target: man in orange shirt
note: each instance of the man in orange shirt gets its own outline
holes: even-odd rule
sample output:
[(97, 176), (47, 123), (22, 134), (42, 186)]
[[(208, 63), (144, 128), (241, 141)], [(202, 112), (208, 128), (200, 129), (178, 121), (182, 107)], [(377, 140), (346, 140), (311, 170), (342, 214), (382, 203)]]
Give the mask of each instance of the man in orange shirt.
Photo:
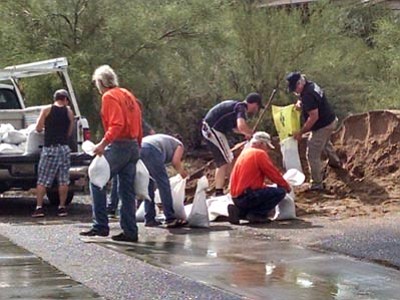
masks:
[[(135, 218), (135, 199), (134, 182), (136, 170), (136, 164), (139, 158), (139, 147), (141, 143), (142, 135), (142, 119), (141, 110), (137, 100), (134, 95), (127, 90), (119, 87), (117, 76), (111, 67), (104, 65), (96, 69), (93, 75), (93, 80), (99, 92), (102, 96), (101, 112), (101, 116), (105, 134), (101, 141), (95, 146), (94, 153), (99, 156), (104, 155), (110, 165), (111, 177), (118, 175), (119, 180), (118, 191), (122, 204), (120, 212), (120, 225), (123, 232), (118, 235), (112, 236), (112, 240), (123, 242), (137, 242), (138, 238), (138, 230)], [(90, 188), (93, 201), (93, 208), (94, 224), (90, 230), (79, 234), (93, 238), (104, 237), (109, 236), (109, 229), (106, 205), (106, 188), (100, 188), (92, 183), (90, 183)]]
[[(246, 219), (253, 223), (262, 223), (268, 221), (267, 216), (269, 211), (273, 209), (285, 196), (291, 189), (289, 185), (282, 176), (279, 170), (273, 164), (268, 154), (268, 148), (274, 148), (271, 142), (269, 134), (265, 132), (256, 132), (251, 139), (249, 148), (244, 149), (238, 158), (233, 168), (230, 179), (230, 189), (233, 201), (235, 205), (228, 205), (229, 219), (230, 224), (239, 224), (241, 219)], [(265, 178), (273, 183), (277, 184), (277, 187), (266, 186), (264, 182)]]

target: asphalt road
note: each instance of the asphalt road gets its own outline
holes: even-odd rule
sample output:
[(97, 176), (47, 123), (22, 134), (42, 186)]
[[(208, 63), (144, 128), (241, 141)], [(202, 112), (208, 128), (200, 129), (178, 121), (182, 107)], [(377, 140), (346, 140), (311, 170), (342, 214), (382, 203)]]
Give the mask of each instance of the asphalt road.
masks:
[[(30, 215), (35, 205), (34, 198), (0, 198), (0, 233), (33, 253), (106, 299), (237, 299), (247, 297), (251, 299), (322, 299), (320, 295), (340, 294), (343, 283), (334, 282), (331, 277), (339, 278), (345, 276), (347, 286), (353, 278), (359, 278), (358, 282), (350, 283), (354, 289), (351, 295), (353, 299), (397, 299), (390, 296), (400, 292), (389, 282), (394, 279), (400, 279), (398, 270), (400, 266), (399, 214), (387, 215), (383, 219), (353, 218), (344, 220), (317, 218), (266, 224), (262, 226), (232, 226), (226, 223), (215, 223), (209, 233), (199, 230), (173, 231), (140, 227), (140, 239), (144, 242), (137, 247), (126, 248), (82, 243), (79, 239), (79, 231), (90, 227), (91, 219), (90, 197), (77, 197), (69, 209), (68, 218), (57, 218), (55, 208), (47, 207), (47, 216), (43, 219), (32, 219)], [(311, 289), (301, 297), (304, 287), (298, 290), (294, 288), (299, 282), (298, 275), (308, 272), (315, 282), (324, 283), (321, 287)], [(275, 270), (281, 270), (284, 264), (285, 274), (271, 281), (266, 275), (273, 256)], [(372, 292), (364, 286), (374, 286), (364, 274), (379, 274), (386, 285), (376, 286)], [(310, 258), (315, 266), (321, 264), (326, 267), (334, 261), (329, 274), (320, 274), (318, 270), (309, 268)], [(227, 262), (234, 266), (241, 266), (242, 272), (226, 269)], [(266, 297), (265, 287), (276, 291), (276, 297)], [(237, 286), (237, 276), (247, 282), (245, 286)], [(113, 234), (119, 231), (118, 222), (112, 222)], [(231, 282), (225, 276), (238, 273)], [(217, 255), (222, 261), (208, 261), (203, 259), (215, 259)], [(265, 278), (255, 286), (255, 278)], [(210, 268), (211, 272), (202, 272), (201, 268)], [(317, 249), (321, 255), (306, 249)], [(333, 252), (351, 256), (336, 256)], [(341, 274), (347, 265), (347, 274)], [(174, 263), (163, 263), (165, 259)], [(338, 296), (334, 299), (348, 299)], [(219, 264), (220, 268), (211, 269)], [(186, 261), (190, 256), (194, 259)]]

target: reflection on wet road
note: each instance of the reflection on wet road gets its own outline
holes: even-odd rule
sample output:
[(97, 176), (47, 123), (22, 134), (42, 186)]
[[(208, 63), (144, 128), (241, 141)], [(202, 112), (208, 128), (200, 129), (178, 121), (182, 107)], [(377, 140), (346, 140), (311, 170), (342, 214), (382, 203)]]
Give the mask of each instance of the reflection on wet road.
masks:
[(44, 262), (34, 255), (23, 249), (13, 244), (7, 239), (0, 235), (0, 299), (101, 299), (98, 295), (81, 284), (74, 281), (66, 275), (48, 264)]
[(359, 261), (348, 257), (321, 253), (293, 246), (287, 242), (272, 241), (266, 237), (247, 237), (236, 231), (228, 230), (215, 231), (199, 230), (178, 231), (173, 235), (157, 235), (155, 230), (151, 235), (141, 236), (141, 242), (134, 246), (125, 246), (108, 243), (100, 244), (106, 247), (140, 259), (182, 275), (252, 299), (306, 299), (310, 300), (333, 299), (398, 299), (400, 292), (400, 275), (398, 271), (373, 264)]

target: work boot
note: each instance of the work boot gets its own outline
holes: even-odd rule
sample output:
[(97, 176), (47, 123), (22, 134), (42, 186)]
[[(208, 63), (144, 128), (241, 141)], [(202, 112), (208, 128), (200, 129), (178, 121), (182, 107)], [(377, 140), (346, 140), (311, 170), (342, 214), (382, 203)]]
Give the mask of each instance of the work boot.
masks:
[(240, 213), (239, 208), (232, 204), (229, 204), (228, 207), (228, 219), (229, 223), (236, 225), (239, 225), (240, 223)]
[(79, 235), (89, 237), (106, 237), (110, 234), (107, 232), (101, 232), (96, 230), (92, 228), (93, 229), (91, 229), (87, 231), (80, 232)]
[(124, 234), (125, 233), (120, 233), (120, 234), (112, 236), (111, 239), (116, 242), (130, 243), (134, 243), (138, 242), (138, 238), (137, 236), (133, 237), (129, 237)]
[(268, 223), (271, 221), (265, 216), (252, 213), (248, 213), (246, 216), (246, 218), (249, 222), (251, 224), (257, 224)]

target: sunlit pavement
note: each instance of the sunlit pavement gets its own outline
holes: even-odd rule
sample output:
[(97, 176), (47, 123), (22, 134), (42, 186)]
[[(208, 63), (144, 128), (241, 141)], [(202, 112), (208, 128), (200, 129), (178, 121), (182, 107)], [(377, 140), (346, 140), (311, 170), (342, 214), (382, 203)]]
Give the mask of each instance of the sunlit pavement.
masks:
[[(160, 228), (146, 228), (140, 226), (140, 241), (134, 245), (119, 245), (109, 242), (87, 244), (79, 240), (78, 231), (88, 228), (90, 224), (74, 224), (46, 226), (21, 225), (17, 226), (0, 226), (0, 233), (5, 234), (20, 245), (41, 256), (45, 260), (107, 299), (236, 299), (240, 298), (261, 299), (398, 299), (399, 291), (400, 273), (394, 269), (340, 255), (313, 251), (267, 234), (268, 229), (258, 231), (242, 230), (243, 226), (231, 226), (226, 223), (216, 223), (209, 229), (196, 229), (186, 228), (171, 230)], [(112, 223), (113, 233), (117, 233), (118, 223)]]

